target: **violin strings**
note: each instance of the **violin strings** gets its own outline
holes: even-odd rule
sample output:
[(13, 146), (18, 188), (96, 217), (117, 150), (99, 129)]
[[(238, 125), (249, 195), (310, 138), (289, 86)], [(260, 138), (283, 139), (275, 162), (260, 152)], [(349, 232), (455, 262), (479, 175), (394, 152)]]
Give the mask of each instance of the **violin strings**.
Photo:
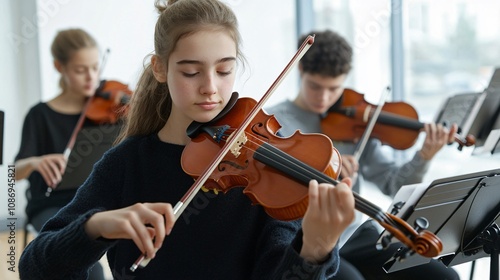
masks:
[[(275, 159), (268, 158), (271, 160), (277, 162), (276, 159), (280, 159), (282, 163), (282, 165), (286, 165), (288, 169), (292, 169), (303, 173), (300, 173), (309, 178), (315, 178), (320, 177), (325, 181), (335, 185), (340, 181), (338, 181), (319, 171), (311, 167), (309, 170), (299, 165), (291, 160), (285, 156), (292, 158), (291, 156), (276, 148), (272, 150), (261, 144), (266, 142), (257, 138), (256, 137), (257, 141), (252, 140), (253, 136), (247, 137), (249, 142), (259, 147), (275, 157)], [(398, 226), (391, 217), (377, 206), (366, 200), (357, 194), (358, 193), (353, 192), (358, 208), (360, 208), (360, 211), (368, 215), (378, 221), (387, 223), (395, 227)], [(243, 144), (242, 148), (250, 151), (256, 153), (257, 151)], [(230, 135), (225, 133), (221, 139), (222, 141), (226, 141), (226, 139)], [(295, 169), (291, 168), (295, 166)], [(271, 147), (275, 146), (269, 145)]]

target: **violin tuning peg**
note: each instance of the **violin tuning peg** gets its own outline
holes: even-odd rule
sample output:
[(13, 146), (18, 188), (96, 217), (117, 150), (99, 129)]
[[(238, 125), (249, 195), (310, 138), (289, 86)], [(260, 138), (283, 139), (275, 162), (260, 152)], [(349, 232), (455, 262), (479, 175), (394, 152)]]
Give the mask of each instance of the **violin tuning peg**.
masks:
[(392, 209), (391, 212), (392, 215), (397, 215), (402, 208), (405, 204), (405, 202), (404, 201), (400, 201), (394, 204)]
[(381, 244), (376, 244), (378, 245), (377, 249), (381, 250), (382, 249), (387, 249), (391, 243), (391, 237), (390, 235), (386, 235), (384, 236), (383, 236), (381, 240)]
[(414, 222), (415, 229), (418, 233), (419, 232), (428, 228), (429, 226), (429, 222), (426, 218), (422, 217), (418, 217)]
[(408, 257), (412, 256), (415, 252), (406, 247), (401, 247), (395, 254), (395, 255), (399, 262), (404, 262)]
[(405, 259), (415, 254), (415, 251), (411, 250), (407, 250), (404, 255), (404, 258), (402, 259)]

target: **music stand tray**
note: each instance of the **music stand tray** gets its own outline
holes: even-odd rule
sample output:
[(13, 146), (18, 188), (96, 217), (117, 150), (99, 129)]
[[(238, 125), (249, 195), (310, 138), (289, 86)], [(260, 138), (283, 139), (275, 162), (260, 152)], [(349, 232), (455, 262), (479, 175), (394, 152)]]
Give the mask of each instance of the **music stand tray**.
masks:
[[(448, 267), (491, 255), (484, 250), (481, 236), (488, 228), (497, 226), (500, 222), (500, 168), (436, 180), (429, 184), (419, 184), (403, 186), (394, 198), (391, 209), (399, 209), (397, 216), (407, 221), (412, 226), (418, 217), (424, 217), (431, 223), (427, 229), (433, 233), (442, 241), (443, 249), (437, 259)], [(385, 263), (384, 268), (388, 273), (423, 264), (430, 262), (430, 259), (414, 254), (405, 257), (403, 262), (398, 259), (406, 249), (402, 247), (392, 258)], [(380, 236), (378, 244), (380, 245), (384, 236), (390, 236), (385, 230)], [(398, 207), (401, 203), (404, 202), (403, 207)]]

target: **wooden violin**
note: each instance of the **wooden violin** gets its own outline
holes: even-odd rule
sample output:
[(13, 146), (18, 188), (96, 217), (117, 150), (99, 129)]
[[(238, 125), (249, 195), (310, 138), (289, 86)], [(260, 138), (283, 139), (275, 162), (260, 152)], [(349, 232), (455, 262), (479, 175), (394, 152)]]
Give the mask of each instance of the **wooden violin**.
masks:
[[(361, 137), (376, 106), (368, 102), (364, 99), (364, 95), (346, 87), (341, 98), (338, 103), (331, 107), (321, 121), (322, 132), (335, 141), (352, 141)], [(425, 124), (419, 121), (418, 114), (414, 107), (407, 103), (403, 102), (386, 102), (383, 106), (381, 112), (371, 133), (371, 137), (379, 139), (382, 143), (399, 150), (404, 150), (412, 147), (415, 143), (421, 130), (424, 128)], [(455, 140), (459, 145), (459, 151), (464, 146), (470, 146), (475, 144), (475, 138), (472, 134), (465, 137), (455, 133)]]
[(89, 119), (97, 124), (115, 124), (126, 112), (128, 108), (128, 102), (131, 98), (132, 92), (127, 85), (116, 81), (109, 81), (103, 80), (93, 96), (89, 97), (86, 103), (66, 148), (64, 154), (65, 159), (67, 160), (74, 145), (76, 140), (76, 136), (82, 127), (85, 119)]
[[(90, 120), (96, 124), (115, 124), (125, 115), (128, 110), (128, 104), (133, 92), (129, 89), (127, 85), (117, 81), (111, 80), (102, 80), (99, 86), (93, 95), (87, 99), (82, 112), (79, 118), (66, 147), (63, 154), (65, 161), (67, 162), (75, 144), (78, 133), (81, 130), (86, 119)], [(53, 189), (53, 188), (49, 186), (46, 191), (45, 196), (49, 197)]]
[[(271, 217), (281, 220), (293, 220), (303, 217), (308, 205), (308, 183), (312, 178), (321, 183), (336, 184), (341, 165), (341, 157), (329, 138), (322, 134), (303, 134), (298, 131), (290, 137), (284, 138), (275, 135), (281, 126), (275, 118), (261, 111), (254, 119), (251, 125), (245, 130), (245, 134), (222, 160), (205, 184), (206, 188), (226, 192), (235, 187), (244, 187), (244, 192), (254, 204), (261, 205)], [(199, 176), (228, 139), (232, 137), (234, 130), (257, 102), (249, 98), (240, 98), (233, 108), (224, 118), (190, 131), (192, 139), (184, 150), (181, 161), (184, 171), (195, 178)], [(374, 219), (396, 238), (415, 252), (426, 257), (435, 257), (442, 251), (442, 244), (437, 236), (425, 230), (418, 232), (403, 220), (391, 214), (386, 213), (378, 207), (354, 192), (355, 208)]]
[(115, 80), (102, 80), (94, 95), (91, 99), (88, 107), (85, 112), (85, 116), (89, 119), (98, 124), (108, 123), (109, 124), (115, 124), (128, 110), (128, 104), (133, 93), (127, 85)]

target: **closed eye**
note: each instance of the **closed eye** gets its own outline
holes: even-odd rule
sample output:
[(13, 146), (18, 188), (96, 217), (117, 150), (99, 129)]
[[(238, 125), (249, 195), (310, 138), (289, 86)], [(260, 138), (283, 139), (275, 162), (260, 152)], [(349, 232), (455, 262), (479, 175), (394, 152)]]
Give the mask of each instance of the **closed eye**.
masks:
[(224, 71), (226, 72), (222, 71), (218, 71), (219, 74), (223, 76), (227, 76), (233, 73), (231, 72), (233, 71)]
[(309, 86), (311, 89), (316, 91), (321, 89), (322, 88), (318, 85), (314, 84), (310, 84)]
[(186, 77), (193, 77), (197, 75), (198, 73), (199, 75), (199, 72), (191, 73), (182, 72), (182, 75)]

